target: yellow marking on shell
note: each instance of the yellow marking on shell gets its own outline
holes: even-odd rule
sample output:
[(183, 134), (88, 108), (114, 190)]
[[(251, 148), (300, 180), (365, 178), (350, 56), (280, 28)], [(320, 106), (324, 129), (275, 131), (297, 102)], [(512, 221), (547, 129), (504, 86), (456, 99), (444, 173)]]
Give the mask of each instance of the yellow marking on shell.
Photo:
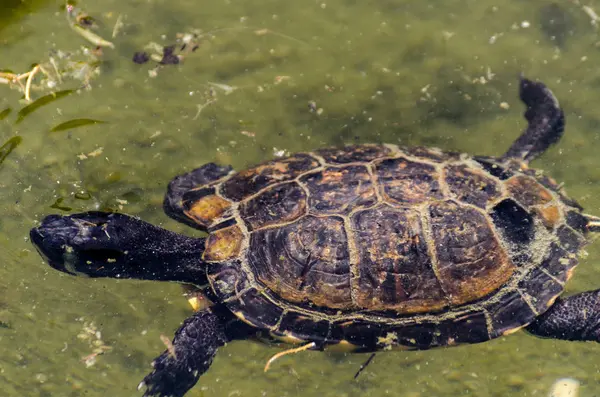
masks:
[(349, 353), (354, 351), (358, 349), (360, 347), (346, 340), (341, 340), (340, 342), (335, 344), (327, 345), (326, 348), (327, 351), (343, 353)]
[(555, 205), (551, 205), (551, 206), (539, 208), (540, 207), (536, 208), (536, 212), (540, 217), (545, 227), (552, 229), (560, 222), (560, 213), (559, 208)]
[(207, 240), (206, 249), (203, 255), (203, 259), (206, 261), (223, 261), (235, 258), (239, 253), (244, 236), (240, 228), (236, 225), (218, 230), (210, 234)]
[(518, 175), (511, 178), (505, 182), (506, 187), (511, 194), (513, 196), (522, 204), (526, 206), (541, 205), (548, 203), (554, 198), (549, 191), (536, 181), (528, 176)]
[(305, 340), (301, 339), (290, 334), (277, 335), (277, 334), (271, 332), (270, 334), (272, 338), (273, 338), (284, 343), (291, 344), (301, 344), (306, 342)]
[(383, 346), (382, 349), (385, 350), (392, 350), (392, 348), (398, 346), (398, 337), (397, 333), (392, 332), (388, 332), (385, 337), (378, 337), (377, 344)]
[(213, 220), (219, 217), (231, 207), (231, 203), (223, 198), (215, 195), (209, 195), (199, 199), (195, 202), (193, 204), (189, 210), (185, 211), (186, 215), (203, 225), (209, 226)]
[(233, 312), (233, 314), (245, 323), (251, 326), (256, 327), (256, 324), (253, 323), (246, 319), (244, 314), (241, 312)]
[[(569, 281), (572, 277), (574, 274), (574, 273), (576, 266), (574, 266), (567, 271), (566, 275), (566, 279), (565, 283)], [(554, 303), (553, 301), (552, 303)]]
[(527, 324), (507, 330), (502, 333), (503, 336), (507, 336), (515, 333), (519, 331), (523, 328), (527, 326), (529, 324)]
[(559, 294), (555, 296), (550, 299), (547, 304), (547, 308), (549, 308), (554, 305), (554, 304), (556, 300), (560, 295), (561, 294)]

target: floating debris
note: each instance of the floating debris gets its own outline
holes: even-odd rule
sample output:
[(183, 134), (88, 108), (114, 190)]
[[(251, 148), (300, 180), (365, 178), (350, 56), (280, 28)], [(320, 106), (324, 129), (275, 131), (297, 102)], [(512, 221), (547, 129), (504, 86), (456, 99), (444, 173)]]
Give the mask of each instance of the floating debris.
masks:
[(164, 65), (174, 64), (179, 64), (181, 60), (179, 56), (175, 54), (175, 45), (170, 45), (172, 46), (165, 46), (163, 49), (163, 53), (162, 58), (159, 62), (159, 64)]
[(362, 364), (361, 365), (358, 370), (355, 374), (353, 378), (355, 381), (362, 372), (371, 362), (374, 358), (376, 354), (377, 353), (371, 353), (371, 354), (366, 361)]
[(67, 4), (66, 9), (66, 14), (69, 25), (76, 33), (91, 43), (99, 47), (104, 47), (115, 48), (113, 43), (105, 39), (88, 29), (88, 28), (97, 26), (95, 20), (88, 15), (77, 9), (72, 4)]
[(585, 5), (581, 7), (584, 12), (589, 16), (591, 20), (591, 24), (594, 26), (597, 26), (598, 22), (600, 19), (600, 18), (594, 10), (589, 6), (585, 6)]
[(123, 15), (121, 14), (119, 14), (115, 23), (114, 28), (113, 26), (112, 38), (115, 38), (119, 33), (124, 26), (123, 19)]
[(202, 104), (197, 104), (197, 111), (195, 115), (192, 120), (196, 120), (197, 119), (204, 108), (213, 103), (217, 101), (215, 100), (208, 100), (206, 103)]
[(71, 90), (64, 90), (62, 91), (54, 92), (39, 98), (37, 100), (25, 107), (20, 110), (17, 115), (16, 124), (20, 123), (27, 116), (41, 107), (46, 105), (71, 94), (75, 91)]
[(82, 331), (77, 335), (77, 338), (83, 341), (87, 341), (93, 349), (92, 353), (81, 358), (81, 360), (88, 368), (96, 364), (96, 358), (101, 355), (108, 351), (112, 350), (112, 347), (106, 345), (102, 339), (101, 332), (97, 328), (94, 322), (84, 322)]
[(253, 138), (257, 135), (255, 133), (250, 131), (244, 130), (240, 131), (241, 134), (246, 136), (249, 137)]
[(224, 95), (228, 95), (232, 93), (236, 90), (238, 89), (238, 87), (225, 84), (211, 82), (207, 82), (207, 84), (213, 87), (217, 88), (221, 90), (226, 94)]
[(274, 83), (275, 85), (282, 83), (282, 82), (287, 81), (291, 79), (291, 76), (283, 75), (279, 76), (275, 76)]
[(23, 139), (19, 136), (14, 136), (4, 143), (0, 148), (0, 165), (1, 165), (9, 154), (17, 147), (21, 144), (22, 140)]
[(82, 37), (91, 43), (99, 47), (104, 47), (115, 48), (113, 43), (104, 39), (98, 35), (84, 28), (77, 24), (71, 23), (70, 25), (72, 29)]
[(570, 378), (563, 378), (556, 381), (552, 386), (548, 395), (548, 397), (579, 397), (579, 389), (580, 383), (576, 379)]
[(0, 120), (4, 120), (12, 111), (12, 108), (8, 107), (0, 112)]
[(62, 204), (64, 202), (65, 198), (64, 197), (60, 197), (56, 199), (56, 200), (51, 206), (50, 204), (50, 208), (68, 212), (72, 210), (72, 207), (67, 206)]
[(85, 160), (89, 158), (90, 157), (96, 157), (102, 154), (103, 152), (103, 147), (99, 147), (93, 151), (86, 154), (84, 154), (82, 153), (77, 156), (79, 160)]
[(53, 127), (50, 131), (55, 132), (62, 131), (70, 129), (77, 128), (89, 125), (93, 125), (107, 123), (104, 121), (99, 120), (84, 118), (75, 119), (64, 122), (57, 125)]
[(281, 357), (286, 355), (293, 354), (312, 349), (316, 347), (316, 342), (312, 342), (307, 344), (300, 347), (296, 348), (289, 349), (278, 353), (272, 356), (267, 362), (264, 368), (264, 372), (267, 372), (269, 369), (271, 364), (276, 360)]
[(150, 59), (150, 55), (146, 52), (143, 51), (139, 52), (135, 52), (133, 58), (133, 62), (137, 64), (142, 64), (147, 63)]

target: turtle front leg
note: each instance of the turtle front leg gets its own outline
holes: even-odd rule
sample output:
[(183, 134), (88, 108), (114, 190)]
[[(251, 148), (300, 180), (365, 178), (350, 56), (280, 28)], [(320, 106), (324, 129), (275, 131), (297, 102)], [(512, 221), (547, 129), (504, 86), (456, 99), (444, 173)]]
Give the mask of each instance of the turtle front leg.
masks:
[(600, 342), (600, 290), (595, 290), (581, 293), (565, 298), (558, 298), (554, 305), (527, 327), (526, 330), (531, 333), (538, 336), (573, 341), (593, 341)]
[(143, 397), (178, 397), (182, 396), (197, 383), (200, 376), (208, 370), (219, 347), (232, 340), (245, 337), (250, 330), (236, 319), (217, 314), (210, 308), (195, 313), (192, 317), (186, 319), (176, 333), (172, 342), (165, 351), (152, 362), (153, 370), (139, 385), (138, 390), (147, 387)]

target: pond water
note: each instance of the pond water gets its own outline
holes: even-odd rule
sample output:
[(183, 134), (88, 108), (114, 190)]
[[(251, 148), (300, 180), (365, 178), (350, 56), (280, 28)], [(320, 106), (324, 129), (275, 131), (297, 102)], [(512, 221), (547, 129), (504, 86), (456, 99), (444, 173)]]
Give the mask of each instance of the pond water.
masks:
[[(533, 163), (561, 182), (588, 212), (600, 215), (600, 158), (598, 154), (600, 86), (600, 37), (594, 21), (593, 2), (585, 6), (576, 1), (464, 0), (428, 1), (379, 0), (375, 1), (180, 0), (80, 1), (76, 6), (97, 20), (96, 34), (114, 44), (99, 51), (67, 19), (63, 1), (5, 1), (0, 14), (0, 69), (25, 74), (38, 62), (51, 77), (68, 67), (72, 73), (43, 81), (43, 70), (32, 79), (31, 100), (72, 89), (28, 108), (20, 85), (0, 84), (0, 143), (8, 142), (0, 151), (0, 385), (1, 396), (133, 396), (152, 359), (165, 348), (159, 335), (170, 335), (191, 312), (178, 285), (125, 280), (91, 280), (63, 275), (44, 264), (28, 240), (28, 231), (46, 214), (110, 208), (133, 214), (169, 229), (191, 235), (201, 235), (163, 215), (161, 204), (166, 185), (172, 177), (207, 162), (230, 164), (238, 169), (288, 153), (353, 142), (385, 142), (406, 145), (433, 145), (444, 149), (489, 155), (501, 155), (525, 126), (516, 86), (519, 73), (545, 82), (560, 99), (567, 115), (567, 131), (562, 141)], [(582, 382), (581, 397), (600, 395), (599, 344), (543, 340), (520, 332), (483, 344), (419, 352), (392, 352), (379, 354), (356, 381), (351, 378), (367, 356), (308, 352), (279, 359), (268, 373), (263, 373), (264, 362), (282, 348), (246, 341), (234, 342), (221, 349), (213, 365), (188, 396), (508, 396), (545, 396), (555, 378), (569, 376)], [(153, 42), (164, 47), (192, 37), (179, 64), (157, 68), (156, 60), (141, 65), (132, 62), (133, 54)], [(592, 243), (566, 292), (600, 287), (600, 250)], [(89, 356), (102, 345), (105, 354)]]

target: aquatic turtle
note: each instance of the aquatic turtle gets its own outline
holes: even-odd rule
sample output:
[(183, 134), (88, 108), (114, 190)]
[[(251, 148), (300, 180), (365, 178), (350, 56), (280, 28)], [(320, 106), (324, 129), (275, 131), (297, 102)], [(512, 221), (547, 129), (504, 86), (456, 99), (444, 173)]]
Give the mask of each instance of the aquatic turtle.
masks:
[(163, 208), (170, 217), (210, 234), (205, 238), (186, 237), (120, 213), (90, 212), (66, 216), (50, 215), (31, 231), (31, 240), (53, 268), (74, 275), (173, 281), (196, 286), (211, 302), (182, 323), (168, 349), (153, 361), (153, 370), (139, 386), (146, 386), (145, 396), (183, 396), (209, 368), (218, 348), (229, 341), (261, 335), (301, 346), (290, 351), (336, 347), (363, 353), (394, 348), (419, 349), (482, 342), (523, 329), (534, 335), (569, 340), (600, 341), (600, 289), (558, 299), (574, 269), (588, 233), (600, 230), (599, 218), (584, 214), (581, 206), (567, 196), (554, 180), (528, 167), (528, 163), (560, 139), (564, 129), (564, 115), (554, 95), (544, 84), (521, 78), (519, 95), (525, 104), (528, 127), (502, 157), (470, 156), (431, 148), (388, 145), (358, 145), (297, 154), (234, 173), (230, 167), (208, 164), (175, 178), (169, 185)]

